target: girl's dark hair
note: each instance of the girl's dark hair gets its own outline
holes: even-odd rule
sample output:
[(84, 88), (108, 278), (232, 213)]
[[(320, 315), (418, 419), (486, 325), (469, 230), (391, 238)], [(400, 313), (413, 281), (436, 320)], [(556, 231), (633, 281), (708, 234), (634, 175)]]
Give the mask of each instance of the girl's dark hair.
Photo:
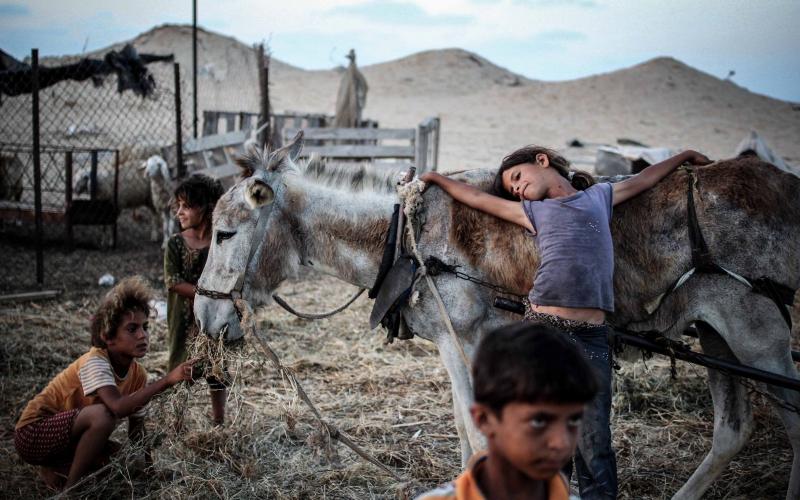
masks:
[(546, 154), (549, 159), (550, 166), (556, 169), (561, 176), (569, 180), (574, 188), (580, 190), (584, 190), (597, 182), (593, 176), (586, 172), (575, 170), (571, 170), (569, 161), (555, 151), (547, 148), (530, 145), (519, 149), (504, 157), (494, 180), (493, 187), (493, 193), (506, 199), (513, 200), (518, 200), (504, 188), (502, 175), (505, 171), (514, 166), (526, 163), (536, 164), (536, 155), (541, 153)]
[(201, 208), (203, 211), (203, 219), (210, 227), (213, 210), (218, 200), (224, 192), (222, 184), (216, 179), (200, 174), (194, 174), (182, 181), (175, 190), (173, 197), (173, 205), (177, 204), (178, 199), (182, 199), (189, 206), (195, 208)]
[(505, 326), (487, 334), (479, 344), (473, 364), (474, 401), (488, 406), (496, 415), (501, 415), (503, 407), (511, 402), (568, 404), (589, 402), (595, 395), (598, 389), (595, 373), (574, 344), (567, 338), (567, 334), (542, 325), (525, 322)]
[(108, 292), (102, 300), (90, 322), (91, 345), (95, 347), (106, 348), (106, 344), (102, 339), (103, 333), (109, 339), (114, 338), (118, 328), (125, 315), (131, 312), (142, 312), (148, 317), (150, 313), (149, 301), (155, 296), (153, 290), (141, 276), (133, 276), (122, 280)]

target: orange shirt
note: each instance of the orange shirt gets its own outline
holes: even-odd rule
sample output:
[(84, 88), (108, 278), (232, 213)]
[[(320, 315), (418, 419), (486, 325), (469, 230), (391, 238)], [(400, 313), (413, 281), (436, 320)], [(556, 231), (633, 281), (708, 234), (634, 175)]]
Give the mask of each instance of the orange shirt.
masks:
[[(65, 411), (101, 403), (95, 389), (108, 385), (116, 385), (121, 395), (128, 395), (145, 386), (147, 381), (146, 371), (134, 360), (124, 378), (118, 377), (111, 366), (107, 351), (101, 348), (93, 347), (61, 372), (36, 396), (30, 401), (22, 413), (16, 427), (18, 429), (52, 415)], [(142, 415), (141, 410), (135, 415)]]
[[(461, 475), (452, 482), (439, 488), (430, 491), (419, 496), (416, 500), (487, 500), (480, 490), (475, 477), (475, 470), (482, 465), (487, 456), (485, 451), (472, 456), (466, 469)], [(566, 478), (559, 472), (549, 480), (547, 487), (549, 500), (569, 500), (569, 490)]]

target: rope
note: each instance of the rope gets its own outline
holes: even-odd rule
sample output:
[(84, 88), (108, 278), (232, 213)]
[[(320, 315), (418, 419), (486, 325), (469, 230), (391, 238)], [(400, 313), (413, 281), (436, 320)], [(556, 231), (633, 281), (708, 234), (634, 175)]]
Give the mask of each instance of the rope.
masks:
[(290, 384), (300, 398), (311, 411), (324, 430), (330, 437), (339, 441), (365, 460), (375, 465), (399, 482), (406, 482), (403, 478), (354, 443), (350, 437), (341, 431), (335, 426), (325, 421), (322, 415), (310, 399), (292, 372), (283, 365), (277, 355), (259, 333), (255, 327), (252, 310), (249, 303), (243, 299), (238, 299), (236, 305), (243, 313), (240, 324), (245, 333), (256, 339), (258, 347), (286, 381)]
[(420, 265), (418, 272), (425, 277), (428, 286), (433, 296), (446, 327), (461, 357), (465, 367), (469, 368), (471, 364), (453, 327), (448, 313), (441, 297), (428, 271), (424, 260), (419, 252), (413, 224), (419, 211), (422, 207), (422, 193), (426, 186), (424, 181), (418, 179), (411, 182), (399, 185), (397, 189), (398, 194), (402, 201), (403, 209), (407, 222), (405, 226), (410, 242), (410, 246), (412, 253)]
[(326, 313), (305, 313), (299, 312), (294, 309), (282, 298), (276, 294), (272, 295), (275, 302), (287, 311), (292, 314), (303, 319), (314, 320), (327, 318), (336, 314), (342, 311), (352, 304), (366, 289), (361, 287), (345, 304), (333, 310)]

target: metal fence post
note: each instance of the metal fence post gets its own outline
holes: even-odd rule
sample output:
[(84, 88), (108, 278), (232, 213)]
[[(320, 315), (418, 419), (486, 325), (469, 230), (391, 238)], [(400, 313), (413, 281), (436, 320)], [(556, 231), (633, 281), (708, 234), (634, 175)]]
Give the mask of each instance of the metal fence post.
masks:
[(113, 197), (114, 213), (114, 217), (112, 239), (112, 248), (116, 250), (117, 244), (117, 228), (119, 212), (119, 199), (118, 195), (119, 183), (119, 150), (115, 150), (114, 155), (114, 193)]
[(40, 136), (39, 107), (39, 70), (38, 49), (32, 49), (31, 58), (32, 74), (32, 129), (34, 181), (34, 199), (35, 221), (36, 243), (36, 278), (37, 282), (41, 287), (43, 284), (43, 223), (42, 218), (41, 179)]
[(70, 249), (73, 247), (73, 232), (71, 212), (72, 201), (73, 195), (72, 191), (73, 183), (73, 151), (65, 151), (65, 175), (66, 179), (65, 188), (65, 214), (66, 236), (67, 243)]
[(89, 185), (90, 198), (93, 202), (97, 196), (98, 181), (97, 183), (98, 158), (98, 151), (94, 149), (90, 153), (90, 187)]
[(182, 122), (181, 99), (180, 76), (180, 70), (179, 63), (175, 62), (174, 65), (174, 79), (176, 123), (176, 154), (177, 168), (176, 175), (178, 179), (182, 179), (186, 174), (186, 169), (183, 161), (182, 146)]

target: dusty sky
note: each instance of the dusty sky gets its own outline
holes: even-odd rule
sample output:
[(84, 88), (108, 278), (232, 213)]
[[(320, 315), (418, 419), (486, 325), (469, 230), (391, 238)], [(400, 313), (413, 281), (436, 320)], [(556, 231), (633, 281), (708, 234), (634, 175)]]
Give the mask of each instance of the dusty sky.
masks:
[[(800, 0), (429, 0), (198, 0), (198, 25), (250, 43), (267, 40), (275, 58), (306, 69), (329, 68), (346, 62), (344, 56), (350, 48), (356, 49), (359, 65), (383, 62), (423, 50), (456, 47), (473, 51), (501, 66), (536, 80), (568, 80), (630, 66), (658, 56), (671, 56), (721, 79), (734, 69), (733, 81), (755, 92), (800, 103)], [(35, 0), (0, 3), (0, 47), (20, 59), (30, 54), (31, 47), (38, 47), (42, 55), (76, 54), (125, 40), (162, 23), (191, 23), (191, 1), (120, 0)]]

